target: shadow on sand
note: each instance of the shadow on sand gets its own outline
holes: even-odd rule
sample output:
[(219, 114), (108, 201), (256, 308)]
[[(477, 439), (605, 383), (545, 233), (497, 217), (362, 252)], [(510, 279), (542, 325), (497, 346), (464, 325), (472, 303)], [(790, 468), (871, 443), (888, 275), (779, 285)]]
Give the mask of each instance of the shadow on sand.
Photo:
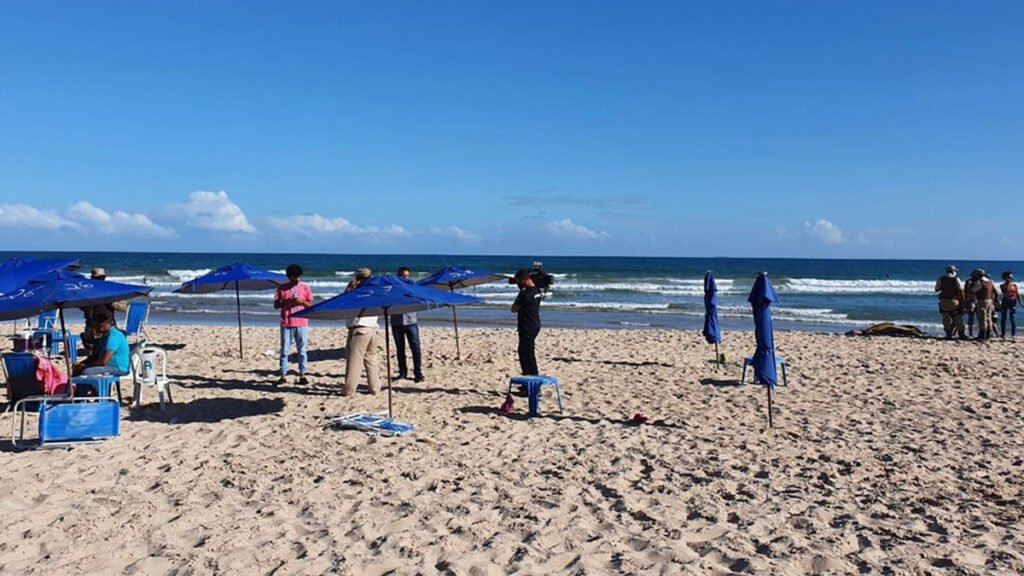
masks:
[[(653, 420), (640, 424), (630, 419), (604, 418), (592, 418), (554, 413), (546, 414), (542, 412), (536, 419), (545, 419), (557, 421), (567, 421), (592, 424), (607, 423), (633, 427), (648, 426), (662, 428), (682, 429), (682, 426), (661, 420)], [(525, 421), (531, 419), (526, 412), (515, 412), (508, 414), (503, 414), (498, 408), (482, 406), (470, 406), (457, 409), (457, 411), (466, 414), (495, 415), (503, 416), (515, 421)]]
[(280, 412), (284, 406), (284, 401), (279, 398), (263, 398), (254, 400), (231, 398), (201, 398), (185, 403), (168, 403), (166, 412), (161, 412), (155, 406), (133, 411), (125, 418), (130, 421), (168, 422), (173, 419), (177, 424), (192, 423), (214, 423), (232, 419), (271, 414)]

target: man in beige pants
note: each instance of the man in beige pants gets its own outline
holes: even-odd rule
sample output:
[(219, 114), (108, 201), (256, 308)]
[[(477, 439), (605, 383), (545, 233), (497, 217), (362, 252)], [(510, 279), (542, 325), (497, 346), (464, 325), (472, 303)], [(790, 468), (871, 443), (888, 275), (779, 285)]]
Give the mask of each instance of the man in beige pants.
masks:
[[(369, 394), (376, 394), (380, 389), (380, 384), (378, 366), (378, 357), (383, 340), (378, 327), (378, 316), (363, 316), (347, 320), (348, 333), (346, 344), (346, 373), (343, 396), (354, 396), (362, 366), (365, 367)], [(356, 277), (349, 285), (346, 291), (356, 288), (362, 282), (371, 277), (371, 271), (366, 268), (361, 268), (356, 271)]]

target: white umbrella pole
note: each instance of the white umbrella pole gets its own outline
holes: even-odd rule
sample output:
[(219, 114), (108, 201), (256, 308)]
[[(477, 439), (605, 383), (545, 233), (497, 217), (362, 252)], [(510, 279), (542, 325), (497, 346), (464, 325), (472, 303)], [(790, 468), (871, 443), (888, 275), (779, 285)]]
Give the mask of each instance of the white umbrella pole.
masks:
[(240, 299), (239, 284), (237, 280), (235, 281), (236, 293), (236, 308), (238, 328), (239, 344), (239, 351), (240, 359), (244, 358), (243, 354), (242, 339), (242, 325), (240, 313)]
[(390, 352), (390, 326), (388, 309), (384, 307), (385, 328), (386, 358), (386, 362), (388, 390), (388, 417), (393, 419), (392, 398), (391, 359)]

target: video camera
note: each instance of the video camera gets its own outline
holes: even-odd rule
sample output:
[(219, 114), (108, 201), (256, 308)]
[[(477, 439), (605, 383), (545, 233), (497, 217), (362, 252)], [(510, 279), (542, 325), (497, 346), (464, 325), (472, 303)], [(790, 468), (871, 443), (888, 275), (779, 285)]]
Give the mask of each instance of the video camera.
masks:
[[(535, 261), (533, 264), (533, 269), (529, 271), (529, 276), (536, 287), (545, 292), (549, 290), (554, 283), (554, 279), (552, 275), (547, 273), (543, 270), (543, 264), (539, 261)], [(514, 277), (508, 280), (508, 284), (517, 284)]]

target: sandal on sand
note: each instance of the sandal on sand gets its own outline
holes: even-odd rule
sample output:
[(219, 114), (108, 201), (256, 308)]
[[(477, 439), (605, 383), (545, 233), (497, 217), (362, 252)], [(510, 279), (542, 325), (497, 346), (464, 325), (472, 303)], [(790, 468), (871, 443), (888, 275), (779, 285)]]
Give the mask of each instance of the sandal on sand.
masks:
[(650, 420), (648, 417), (641, 413), (636, 413), (630, 421), (630, 423), (638, 425), (646, 423)]
[(499, 411), (503, 414), (509, 414), (513, 411), (514, 402), (511, 394), (507, 394), (504, 403), (500, 406)]

